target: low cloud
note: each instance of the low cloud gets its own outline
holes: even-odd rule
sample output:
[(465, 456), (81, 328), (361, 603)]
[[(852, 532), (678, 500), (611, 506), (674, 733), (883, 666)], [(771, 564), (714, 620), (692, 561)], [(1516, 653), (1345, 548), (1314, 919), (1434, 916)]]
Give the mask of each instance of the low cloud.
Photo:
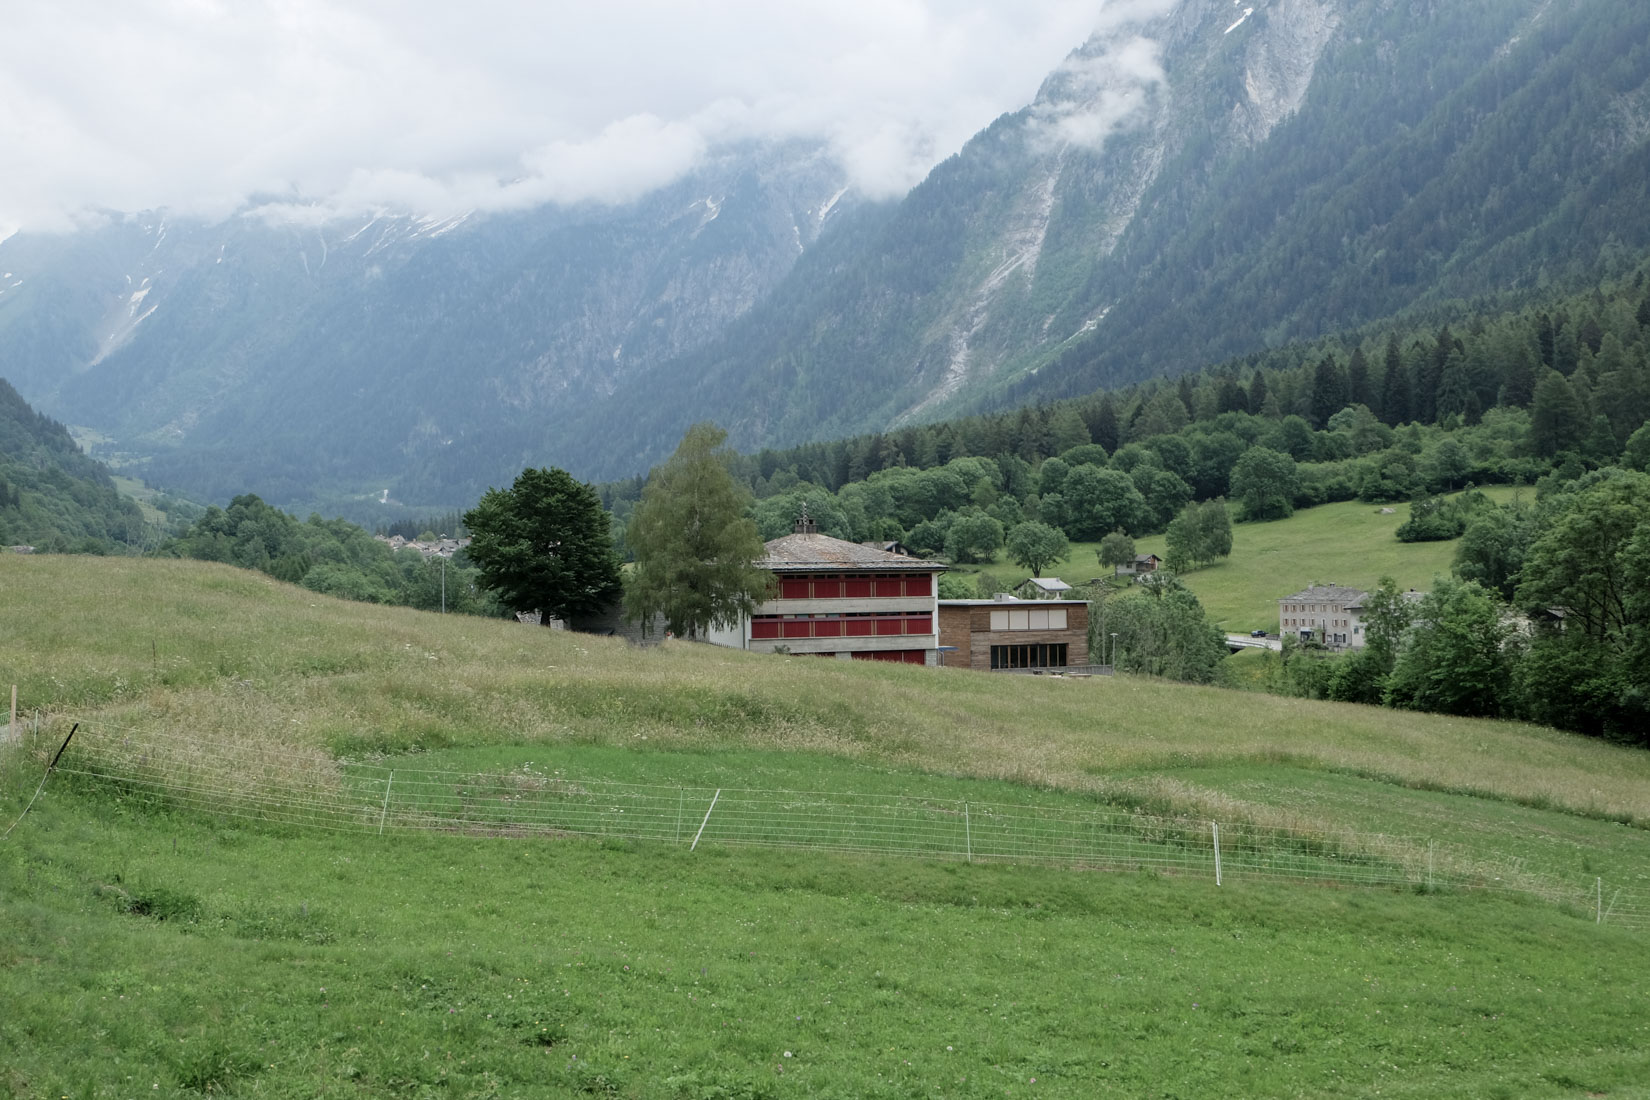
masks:
[(677, 178), (720, 142), (757, 137), (810, 137), (828, 142), (863, 193), (900, 194), (996, 116), (1029, 103), (1044, 76), (1095, 29), (1143, 0), (1081, 6), (1062, 0), (760, 0), (612, 0), (604, 5), (542, 5), (520, 0), (481, 0), (462, 6), (425, 0), (136, 0), (113, 6), (89, 0), (58, 0), (11, 11), (0, 45), (0, 237), (16, 226), (64, 230), (98, 210), (166, 209), (216, 219), (256, 203), (295, 218), (386, 208), (438, 214), (578, 201), (622, 202)]
[(1106, 45), (1099, 54), (1078, 56), (1068, 61), (1057, 74), (1058, 92), (1037, 105), (1038, 136), (1051, 144), (1064, 144), (1098, 150), (1107, 138), (1142, 115), (1152, 90), (1167, 79), (1161, 62), (1162, 48), (1159, 42), (1136, 34)]

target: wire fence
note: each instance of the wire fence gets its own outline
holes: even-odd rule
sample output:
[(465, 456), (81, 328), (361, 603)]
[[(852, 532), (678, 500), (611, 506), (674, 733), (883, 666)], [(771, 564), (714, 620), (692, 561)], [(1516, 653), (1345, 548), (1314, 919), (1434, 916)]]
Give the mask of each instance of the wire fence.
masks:
[(1628, 886), (1541, 872), (1516, 859), (1418, 837), (1335, 829), (1282, 828), (1101, 809), (896, 796), (672, 786), (570, 779), (526, 766), (503, 774), (387, 766), (336, 760), (322, 752), (253, 739), (206, 741), (171, 734), (102, 726), (82, 728), (55, 767), (68, 777), (183, 808), (293, 826), (375, 834), (435, 833), (508, 837), (573, 836), (628, 839), (694, 848), (707, 844), (801, 849), (987, 863), (1037, 864), (1098, 871), (1147, 871), (1214, 878), (1217, 883), (1236, 878), (1438, 889), (1493, 889), (1531, 894), (1611, 924), (1650, 928), (1650, 892)]

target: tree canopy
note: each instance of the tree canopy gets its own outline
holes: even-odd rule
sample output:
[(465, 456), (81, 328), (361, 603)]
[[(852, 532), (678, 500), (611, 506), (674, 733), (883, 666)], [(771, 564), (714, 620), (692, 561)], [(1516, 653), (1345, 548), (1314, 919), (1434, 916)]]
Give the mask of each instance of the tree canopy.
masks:
[(547, 626), (552, 617), (565, 620), (602, 610), (620, 591), (620, 579), (608, 522), (596, 492), (559, 468), (523, 470), (509, 489), (490, 489), (463, 519), (473, 538), (467, 552), (479, 570), (482, 585), (495, 592), (502, 603), (517, 611), (538, 611)]
[(651, 474), (625, 537), (637, 560), (626, 588), (626, 613), (644, 623), (661, 614), (671, 632), (695, 638), (712, 627), (732, 625), (766, 599), (774, 586), (773, 574), (757, 564), (765, 549), (755, 523), (745, 515), (749, 494), (729, 473), (725, 431), (708, 422), (690, 427), (673, 455)]

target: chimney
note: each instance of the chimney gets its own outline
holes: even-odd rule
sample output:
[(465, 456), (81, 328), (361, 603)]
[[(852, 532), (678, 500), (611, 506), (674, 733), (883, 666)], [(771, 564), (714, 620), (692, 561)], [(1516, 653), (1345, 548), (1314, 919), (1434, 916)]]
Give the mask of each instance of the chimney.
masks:
[(793, 529), (794, 534), (817, 534), (817, 524), (810, 518), (805, 501)]

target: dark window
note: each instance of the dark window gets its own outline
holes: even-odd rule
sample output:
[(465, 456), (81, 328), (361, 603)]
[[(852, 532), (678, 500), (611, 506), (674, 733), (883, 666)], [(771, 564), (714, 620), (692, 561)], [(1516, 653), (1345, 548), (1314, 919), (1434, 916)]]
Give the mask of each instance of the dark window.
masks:
[(990, 668), (995, 669), (1046, 668), (1067, 666), (1067, 643), (1039, 643), (1019, 645), (994, 645), (990, 647)]

